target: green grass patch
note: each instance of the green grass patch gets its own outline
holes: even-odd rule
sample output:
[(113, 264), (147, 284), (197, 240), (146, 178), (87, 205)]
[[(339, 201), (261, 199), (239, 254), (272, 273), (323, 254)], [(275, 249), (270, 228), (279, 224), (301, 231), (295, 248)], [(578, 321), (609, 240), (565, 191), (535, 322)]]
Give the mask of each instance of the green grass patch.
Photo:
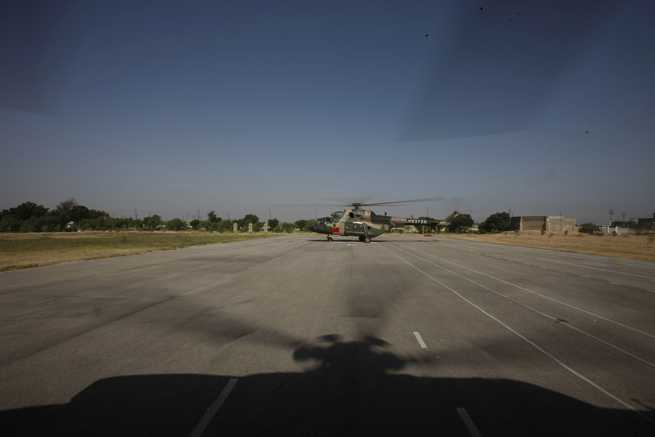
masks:
[(202, 245), (232, 242), (279, 236), (275, 234), (232, 234), (177, 232), (121, 232), (120, 234), (108, 232), (85, 232), (83, 233), (68, 233), (0, 234), (0, 272), (47, 265), (65, 262), (131, 255), (159, 250), (175, 250), (181, 248)]

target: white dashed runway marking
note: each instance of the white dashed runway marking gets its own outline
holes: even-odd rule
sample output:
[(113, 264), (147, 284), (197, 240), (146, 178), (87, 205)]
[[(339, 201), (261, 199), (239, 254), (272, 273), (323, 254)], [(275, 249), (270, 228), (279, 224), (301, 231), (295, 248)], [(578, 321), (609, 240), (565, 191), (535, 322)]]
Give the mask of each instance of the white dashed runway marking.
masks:
[(419, 332), (415, 331), (414, 334), (415, 335), (418, 342), (422, 348), (427, 348), (427, 346), (420, 335)]
[(482, 436), (478, 430), (470, 417), (467, 412), (466, 409), (462, 408), (456, 408), (457, 411), (462, 419), (466, 425), (469, 431), (473, 437), (482, 437)]
[(198, 424), (189, 437), (200, 437), (209, 423), (220, 408), (236, 384), (238, 379), (232, 378), (221, 392), (218, 397), (206, 412)]

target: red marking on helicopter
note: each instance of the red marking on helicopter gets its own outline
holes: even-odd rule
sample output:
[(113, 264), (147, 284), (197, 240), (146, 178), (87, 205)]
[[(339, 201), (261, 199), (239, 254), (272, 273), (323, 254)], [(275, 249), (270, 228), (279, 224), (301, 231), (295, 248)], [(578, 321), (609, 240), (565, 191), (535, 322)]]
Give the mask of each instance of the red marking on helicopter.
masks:
[(333, 233), (337, 233), (340, 232), (340, 228), (338, 227), (333, 227), (332, 230)]

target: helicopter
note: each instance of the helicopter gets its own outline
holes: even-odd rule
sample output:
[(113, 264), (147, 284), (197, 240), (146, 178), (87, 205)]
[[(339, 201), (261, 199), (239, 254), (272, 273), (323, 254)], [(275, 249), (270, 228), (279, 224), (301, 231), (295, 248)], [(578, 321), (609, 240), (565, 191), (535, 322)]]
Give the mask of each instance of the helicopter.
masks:
[(422, 199), (392, 202), (372, 203), (353, 202), (350, 208), (334, 212), (328, 217), (318, 218), (308, 227), (309, 231), (327, 235), (327, 242), (333, 241), (333, 236), (357, 236), (361, 242), (370, 243), (372, 238), (379, 236), (395, 227), (413, 225), (435, 226), (451, 220), (457, 215), (458, 211), (453, 212), (446, 220), (421, 219), (387, 216), (386, 212), (382, 215), (378, 215), (370, 210), (362, 209), (362, 207), (434, 200), (442, 200), (438, 198), (433, 199)]

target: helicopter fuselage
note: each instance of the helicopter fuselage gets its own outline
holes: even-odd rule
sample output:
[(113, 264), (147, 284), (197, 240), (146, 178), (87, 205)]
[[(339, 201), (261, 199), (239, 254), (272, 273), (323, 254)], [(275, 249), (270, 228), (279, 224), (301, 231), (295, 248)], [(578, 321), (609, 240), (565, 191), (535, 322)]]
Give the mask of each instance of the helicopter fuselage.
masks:
[(328, 240), (333, 236), (355, 236), (360, 238), (360, 240), (368, 242), (372, 238), (376, 237), (386, 232), (395, 227), (408, 225), (427, 226), (432, 226), (437, 224), (441, 221), (388, 216), (386, 215), (377, 215), (373, 211), (356, 208), (335, 212), (329, 217), (325, 217), (315, 220), (313, 224), (309, 226), (309, 230), (318, 233), (328, 235)]

